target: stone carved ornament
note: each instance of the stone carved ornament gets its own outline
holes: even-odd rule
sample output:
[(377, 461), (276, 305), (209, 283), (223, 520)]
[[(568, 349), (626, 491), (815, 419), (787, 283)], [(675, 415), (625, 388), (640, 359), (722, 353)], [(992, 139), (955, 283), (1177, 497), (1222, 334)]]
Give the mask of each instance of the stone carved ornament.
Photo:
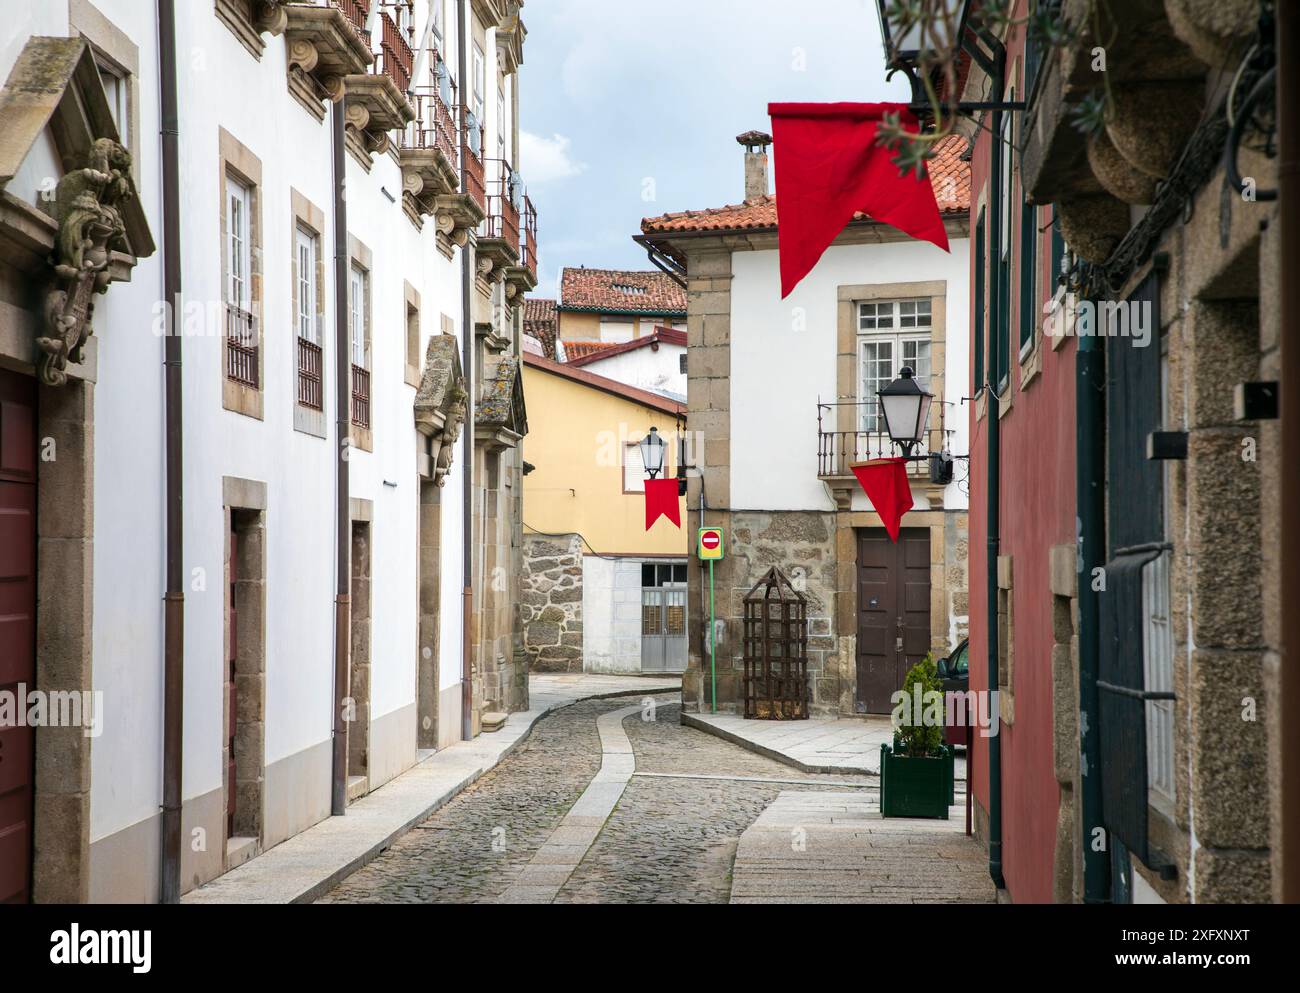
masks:
[(131, 156), (123, 146), (110, 138), (95, 139), (83, 165), (64, 174), (56, 189), (55, 219), (59, 227), (51, 260), (55, 279), (45, 298), (44, 332), (35, 339), (40, 350), (38, 368), (41, 381), (52, 386), (61, 386), (67, 381), (67, 362), (81, 363), (84, 344), (92, 332), (93, 294), (105, 292), (110, 281), (109, 267), (110, 253), (114, 248), (124, 248), (125, 227), (120, 209), (135, 195), (130, 176)]
[(451, 334), (439, 334), (431, 336), (427, 347), (424, 367), (414, 404), (414, 415), (417, 431), (429, 438), (430, 460), (434, 485), (443, 486), (452, 463), (455, 443), (459, 438), (466, 417), (468, 395), (461, 369), (457, 339)]

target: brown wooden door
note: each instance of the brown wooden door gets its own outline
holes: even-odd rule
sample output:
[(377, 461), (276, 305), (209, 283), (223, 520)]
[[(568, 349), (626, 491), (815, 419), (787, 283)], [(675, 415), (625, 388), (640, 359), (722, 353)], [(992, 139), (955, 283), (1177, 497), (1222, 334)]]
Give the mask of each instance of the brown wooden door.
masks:
[(227, 838), (235, 835), (235, 822), (237, 807), (237, 787), (235, 742), (238, 720), (238, 701), (236, 677), (236, 664), (238, 649), (237, 632), (238, 628), (236, 602), (238, 567), (237, 551), (239, 542), (233, 514), (230, 524), (229, 562), (228, 667), (227, 733), (228, 737), (227, 788)]
[[(35, 380), (0, 369), (0, 692), (13, 693), (16, 707), (25, 707), (25, 693), (35, 688), (36, 571), (36, 395)], [(28, 726), (0, 727), (0, 903), (21, 903), (30, 900), (32, 848), (34, 731)]]
[(855, 705), (858, 713), (886, 714), (892, 710), (890, 696), (902, 687), (908, 668), (924, 657), (930, 646), (930, 568), (929, 529), (923, 528), (902, 528), (896, 545), (883, 529), (860, 529), (858, 535), (857, 597), (858, 629), (856, 660), (857, 687)]

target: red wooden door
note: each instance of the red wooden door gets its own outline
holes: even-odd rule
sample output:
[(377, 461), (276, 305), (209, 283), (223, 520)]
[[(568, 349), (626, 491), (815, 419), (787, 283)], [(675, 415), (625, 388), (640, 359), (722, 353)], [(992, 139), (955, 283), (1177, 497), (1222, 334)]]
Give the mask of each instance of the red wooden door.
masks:
[(884, 529), (859, 530), (857, 577), (858, 633), (856, 655), (856, 712), (884, 714), (892, 712), (891, 695), (902, 686), (909, 668), (924, 657), (930, 645), (930, 567), (929, 530), (925, 528), (902, 528), (897, 543), (891, 542)]
[[(0, 693), (13, 693), (17, 708), (25, 707), (25, 693), (35, 687), (36, 577), (36, 387), (33, 379), (0, 369)], [(0, 728), (0, 903), (21, 903), (30, 900), (32, 847), (34, 731), (25, 725)]]
[(229, 563), (228, 653), (228, 720), (227, 725), (228, 743), (227, 794), (227, 838), (235, 835), (235, 821), (237, 806), (237, 790), (235, 746), (238, 701), (236, 681), (236, 662), (238, 649), (236, 595), (238, 568), (237, 552), (238, 546), (238, 537), (232, 516), (230, 530)]

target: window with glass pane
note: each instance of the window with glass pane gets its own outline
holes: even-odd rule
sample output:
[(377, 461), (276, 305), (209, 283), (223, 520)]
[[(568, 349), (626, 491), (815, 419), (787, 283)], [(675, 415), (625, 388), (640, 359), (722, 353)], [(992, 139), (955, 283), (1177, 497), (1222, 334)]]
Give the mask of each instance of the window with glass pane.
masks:
[(317, 242), (314, 234), (301, 228), (297, 228), (297, 321), (299, 337), (320, 345), (316, 315), (316, 258)]
[(351, 266), (350, 318), (350, 337), (352, 352), (352, 364), (366, 369), (365, 315), (368, 302), (368, 273), (355, 266)]
[(121, 143), (129, 148), (131, 143), (129, 109), (129, 91), (128, 74), (105, 62), (97, 61), (97, 67), (113, 120), (117, 128)]
[(877, 401), (877, 394), (894, 379), (894, 342), (890, 340), (867, 340), (862, 343), (862, 382), (861, 389), (862, 411), (862, 431), (879, 432), (885, 430)]
[(899, 376), (903, 367), (909, 367), (920, 385), (927, 388), (932, 373), (930, 331), (932, 324), (932, 300), (924, 299), (866, 302), (859, 303), (859, 334), (861, 365), (858, 398), (861, 404), (860, 431), (882, 433), (886, 428), (879, 410), (877, 394)]
[(251, 269), (250, 226), (250, 205), (251, 197), (249, 188), (232, 177), (227, 177), (227, 232), (228, 236), (227, 253), (228, 276), (227, 285), (227, 303), (242, 310), (249, 310), (250, 289), (249, 276)]

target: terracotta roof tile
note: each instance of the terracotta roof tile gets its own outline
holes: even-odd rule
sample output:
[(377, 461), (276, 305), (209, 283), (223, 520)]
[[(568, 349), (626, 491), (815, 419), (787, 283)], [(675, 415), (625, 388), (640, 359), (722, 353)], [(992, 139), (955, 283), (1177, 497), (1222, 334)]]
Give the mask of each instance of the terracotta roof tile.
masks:
[(610, 311), (627, 311), (663, 314), (673, 313), (685, 315), (687, 307), (685, 290), (661, 271), (626, 271), (567, 267), (562, 270), (559, 308), (567, 310)]
[(617, 347), (617, 343), (591, 340), (565, 340), (563, 344), (563, 353), (566, 361), (572, 361), (576, 359), (581, 359)]
[(524, 333), (535, 338), (540, 342), (547, 357), (555, 358), (555, 345), (557, 332), (556, 309), (556, 300), (547, 298), (530, 298), (524, 300)]
[[(641, 227), (644, 234), (675, 233), (679, 232), (771, 229), (777, 226), (776, 198), (772, 194), (739, 204), (701, 210), (676, 212), (644, 219)], [(937, 144), (935, 157), (929, 162), (929, 174), (941, 214), (964, 214), (970, 210), (970, 164), (961, 158), (966, 146), (966, 139), (959, 135), (952, 135)], [(865, 220), (865, 215), (857, 213), (854, 220)]]
[(656, 327), (653, 333), (641, 336), (622, 343), (584, 341), (563, 342), (567, 364), (584, 365), (645, 347), (650, 346), (657, 350), (659, 343), (675, 345), (683, 347), (687, 346), (687, 331), (665, 327)]

